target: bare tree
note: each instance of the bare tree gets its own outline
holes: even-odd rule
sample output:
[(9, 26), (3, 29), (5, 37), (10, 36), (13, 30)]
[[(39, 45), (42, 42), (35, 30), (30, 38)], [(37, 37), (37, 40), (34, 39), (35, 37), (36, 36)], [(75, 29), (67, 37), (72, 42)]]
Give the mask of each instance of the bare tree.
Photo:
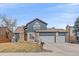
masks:
[(16, 27), (16, 19), (9, 18), (5, 16), (0, 16), (1, 21), (1, 25), (0, 23), (1, 27), (8, 27), (11, 31), (15, 31), (14, 30)]

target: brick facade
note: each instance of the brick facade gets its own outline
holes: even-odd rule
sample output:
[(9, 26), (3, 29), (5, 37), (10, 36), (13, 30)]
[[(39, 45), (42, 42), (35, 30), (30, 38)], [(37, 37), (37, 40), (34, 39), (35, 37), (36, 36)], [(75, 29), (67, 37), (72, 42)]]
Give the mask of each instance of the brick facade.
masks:
[(12, 36), (13, 33), (7, 28), (5, 27), (0, 27), (0, 43), (11, 42)]

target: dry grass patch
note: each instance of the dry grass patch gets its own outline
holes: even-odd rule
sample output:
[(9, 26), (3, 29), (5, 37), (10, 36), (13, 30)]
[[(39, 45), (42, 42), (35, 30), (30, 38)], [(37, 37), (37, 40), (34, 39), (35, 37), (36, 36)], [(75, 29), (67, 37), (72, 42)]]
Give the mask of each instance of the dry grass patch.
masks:
[(38, 43), (30, 43), (26, 42), (28, 43), (24, 42), (22, 43), (0, 43), (0, 52), (40, 52), (41, 50), (41, 48)]

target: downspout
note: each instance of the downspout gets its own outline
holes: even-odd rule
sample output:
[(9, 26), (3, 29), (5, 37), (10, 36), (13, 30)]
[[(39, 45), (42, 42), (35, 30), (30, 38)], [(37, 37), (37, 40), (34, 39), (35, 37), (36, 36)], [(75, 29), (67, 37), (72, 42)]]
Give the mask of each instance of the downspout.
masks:
[(58, 32), (55, 32), (55, 44), (56, 42), (56, 36), (57, 34), (56, 33)]

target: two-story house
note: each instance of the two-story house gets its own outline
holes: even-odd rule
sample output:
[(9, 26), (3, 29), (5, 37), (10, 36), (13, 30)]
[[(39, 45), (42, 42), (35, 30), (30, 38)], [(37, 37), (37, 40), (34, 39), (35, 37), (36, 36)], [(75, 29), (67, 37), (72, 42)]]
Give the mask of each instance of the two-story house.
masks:
[(37, 18), (33, 20), (26, 24), (26, 26), (24, 28), (25, 32), (24, 30), (25, 34), (25, 40), (28, 41), (34, 42), (37, 41), (41, 42), (42, 40), (42, 42), (51, 43), (64, 43), (66, 39), (66, 36), (65, 38), (67, 31), (63, 29), (51, 29), (53, 28), (49, 29), (47, 27), (47, 23)]

